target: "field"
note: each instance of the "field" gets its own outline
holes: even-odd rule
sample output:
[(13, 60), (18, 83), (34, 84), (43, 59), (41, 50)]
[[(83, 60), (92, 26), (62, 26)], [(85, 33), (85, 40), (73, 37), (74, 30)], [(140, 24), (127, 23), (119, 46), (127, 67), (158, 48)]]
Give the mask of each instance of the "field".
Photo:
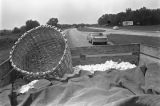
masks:
[(0, 63), (1, 63), (7, 59), (8, 59), (9, 55), (9, 50), (10, 52), (11, 48), (14, 44), (14, 43), (17, 39), (19, 35), (12, 34), (14, 35), (8, 35), (10, 36), (4, 35), (6, 36), (0, 36)]
[(77, 30), (85, 32), (105, 32), (105, 30), (101, 29), (94, 29), (86, 27), (80, 27), (78, 28), (77, 29)]
[(119, 27), (122, 29), (132, 30), (137, 31), (160, 31), (160, 25), (154, 25), (150, 26), (127, 26)]
[[(126, 30), (139, 31), (148, 31), (146, 32), (153, 31), (160, 31), (160, 25), (153, 25), (149, 26), (119, 26), (120, 29)], [(111, 29), (114, 27), (112, 26), (101, 26), (98, 28), (104, 28)]]
[(110, 34), (108, 37), (110, 41), (114, 43), (115, 44), (125, 44), (134, 43), (138, 43), (150, 46), (156, 47), (160, 47), (160, 37), (156, 37), (144, 36), (133, 35), (129, 35), (115, 34)]

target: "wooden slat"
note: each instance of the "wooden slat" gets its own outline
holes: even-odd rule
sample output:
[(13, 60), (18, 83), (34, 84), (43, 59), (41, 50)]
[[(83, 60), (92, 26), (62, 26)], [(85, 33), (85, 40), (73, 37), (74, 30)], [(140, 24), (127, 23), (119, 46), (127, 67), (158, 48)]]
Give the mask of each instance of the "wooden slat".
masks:
[[(104, 54), (92, 55), (84, 55), (82, 56), (89, 57), (99, 57), (112, 56), (121, 56), (132, 55), (132, 53), (117, 53), (119, 54), (115, 53), (117, 54)], [(72, 56), (72, 58), (81, 58), (81, 54), (80, 56)]]
[(122, 53), (130, 53), (130, 52), (134, 53), (138, 52), (139, 54), (140, 46), (139, 44), (129, 44), (127, 45), (111, 45), (97, 46), (81, 47), (71, 48), (71, 55), (73, 56), (82, 55), (80, 54), (92, 55), (103, 54), (107, 54)]

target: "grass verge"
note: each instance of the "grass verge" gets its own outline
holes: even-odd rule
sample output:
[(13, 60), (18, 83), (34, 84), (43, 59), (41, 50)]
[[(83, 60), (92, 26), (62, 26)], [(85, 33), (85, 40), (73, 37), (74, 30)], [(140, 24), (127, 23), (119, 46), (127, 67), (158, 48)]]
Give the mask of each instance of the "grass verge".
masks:
[(149, 26), (126, 26), (120, 27), (120, 29), (124, 29), (138, 31), (160, 31), (160, 25), (153, 25)]
[(7, 59), (9, 58), (9, 53), (11, 49), (11, 48), (14, 44), (18, 37), (16, 36), (11, 36), (13, 35), (9, 36), (2, 36), (0, 39), (0, 63), (1, 63)]
[(85, 27), (80, 27), (76, 29), (83, 32), (105, 32), (105, 30), (101, 29), (96, 29)]
[(145, 36), (131, 35), (126, 35), (122, 34), (124, 35), (120, 34), (110, 34), (108, 37), (109, 40), (115, 44), (122, 44), (137, 43), (144, 44), (145, 45), (155, 47), (160, 47), (160, 37), (155, 37)]

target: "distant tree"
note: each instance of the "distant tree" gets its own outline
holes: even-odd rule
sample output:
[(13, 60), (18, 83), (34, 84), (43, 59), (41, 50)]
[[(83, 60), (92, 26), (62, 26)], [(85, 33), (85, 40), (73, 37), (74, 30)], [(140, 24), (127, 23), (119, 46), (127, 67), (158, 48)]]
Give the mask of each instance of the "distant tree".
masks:
[(24, 33), (26, 30), (26, 26), (24, 25), (25, 26), (21, 26), (20, 29), (21, 33)]
[(98, 20), (98, 24), (100, 25), (104, 25), (107, 24), (108, 18), (108, 14), (106, 14), (102, 15)]
[(128, 13), (132, 12), (131, 8), (127, 8), (126, 11), (126, 13)]
[(119, 23), (122, 23), (124, 21), (132, 21), (135, 23), (133, 24), (144, 25), (156, 25), (160, 24), (160, 9), (148, 9), (145, 7), (143, 7), (139, 9), (133, 11), (133, 10), (130, 9), (132, 8), (127, 8), (125, 12), (121, 12), (117, 14), (105, 14), (101, 16), (98, 20), (98, 24), (101, 25), (109, 25), (108, 21), (109, 23), (110, 21), (110, 25), (119, 25)]
[(48, 20), (47, 25), (56, 26), (57, 26), (58, 22), (58, 19), (56, 18), (52, 18)]
[(86, 24), (83, 23), (79, 24), (79, 27), (84, 27), (85, 25)]
[(0, 36), (8, 35), (12, 34), (12, 31), (11, 30), (3, 29), (4, 30), (0, 30)]
[(27, 31), (31, 29), (40, 25), (38, 21), (34, 20), (30, 20), (26, 21), (26, 29)]
[(127, 8), (126, 11), (125, 16), (125, 20), (128, 21), (133, 21), (133, 10), (132, 12), (131, 8)]
[(12, 31), (12, 33), (20, 33), (21, 31), (19, 28), (15, 27)]
[(78, 24), (73, 24), (71, 25), (75, 28), (78, 28)]
[(63, 30), (69, 28), (71, 28), (73, 26), (69, 24), (57, 24), (57, 27), (62, 29)]
[(153, 10), (152, 11), (152, 15), (151, 20), (153, 21), (151, 21), (153, 25), (156, 25), (158, 22), (160, 25), (160, 7), (159, 9)]

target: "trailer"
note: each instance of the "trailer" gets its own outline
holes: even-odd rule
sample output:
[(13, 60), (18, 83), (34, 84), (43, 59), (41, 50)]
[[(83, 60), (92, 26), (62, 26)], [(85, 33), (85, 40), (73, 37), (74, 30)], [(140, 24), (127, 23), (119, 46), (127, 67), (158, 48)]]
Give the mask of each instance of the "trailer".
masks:
[[(24, 79), (23, 75), (14, 70), (10, 63), (10, 59), (8, 59), (3, 63), (0, 66), (0, 105), (10, 105), (14, 106), (21, 105), (33, 105), (37, 106), (42, 105), (50, 105), (54, 104), (58, 105), (71, 106), (71, 105), (78, 106), (82, 105), (95, 104), (99, 106), (105, 105), (110, 106), (134, 105), (143, 104), (149, 106), (159, 106), (160, 102), (160, 95), (159, 97), (160, 89), (160, 52), (160, 48), (156, 47), (152, 47), (144, 45), (138, 44), (128, 44), (126, 45), (110, 45), (98, 46), (82, 47), (70, 48), (71, 53), (71, 57), (70, 59), (72, 62), (74, 72), (71, 74), (66, 74), (60, 79), (37, 79), (30, 82)], [(115, 61), (119, 64), (127, 62), (134, 64), (134, 68), (126, 68), (126, 64), (120, 66), (125, 66), (126, 69), (121, 69), (112, 67), (103, 71), (98, 70), (95, 67), (88, 70), (78, 68), (76, 67), (83, 66), (97, 66), (92, 64), (99, 64), (104, 62), (109, 60)], [(112, 65), (110, 63), (106, 62), (105, 65), (110, 67)], [(20, 74), (19, 78), (16, 77)], [(101, 65), (102, 69), (103, 68), (102, 64)]]
[[(154, 47), (138, 44), (128, 44), (124, 45), (100, 45), (96, 46), (82, 47), (70, 48), (72, 59), (72, 65), (74, 66), (79, 65), (98, 64), (103, 63), (108, 60), (118, 61), (119, 62), (123, 61), (125, 62), (129, 62), (138, 66), (138, 65), (145, 64), (156, 63), (160, 64), (160, 48), (156, 47)], [(10, 62), (8, 58), (7, 60), (0, 64), (0, 79), (1, 79), (0, 83), (0, 87), (2, 87), (10, 83), (11, 83), (11, 78), (14, 76), (15, 72), (16, 71), (12, 71), (11, 73), (12, 67)]]
[[(139, 65), (144, 64), (155, 63), (159, 63), (160, 65), (160, 48), (156, 47), (150, 47), (145, 45), (137, 44), (129, 44), (125, 45), (102, 45), (96, 46), (82, 47), (70, 48), (72, 57), (72, 62), (73, 66), (79, 65), (98, 64), (103, 63), (108, 60), (118, 61), (119, 62), (123, 61), (125, 62), (129, 62), (138, 66)], [(10, 62), (8, 58), (7, 60), (0, 64), (0, 77), (1, 81), (0, 83), (0, 87), (2, 87), (10, 83), (11, 81), (11, 77), (14, 73), (14, 70), (11, 74), (10, 72), (12, 68), (12, 67)]]

